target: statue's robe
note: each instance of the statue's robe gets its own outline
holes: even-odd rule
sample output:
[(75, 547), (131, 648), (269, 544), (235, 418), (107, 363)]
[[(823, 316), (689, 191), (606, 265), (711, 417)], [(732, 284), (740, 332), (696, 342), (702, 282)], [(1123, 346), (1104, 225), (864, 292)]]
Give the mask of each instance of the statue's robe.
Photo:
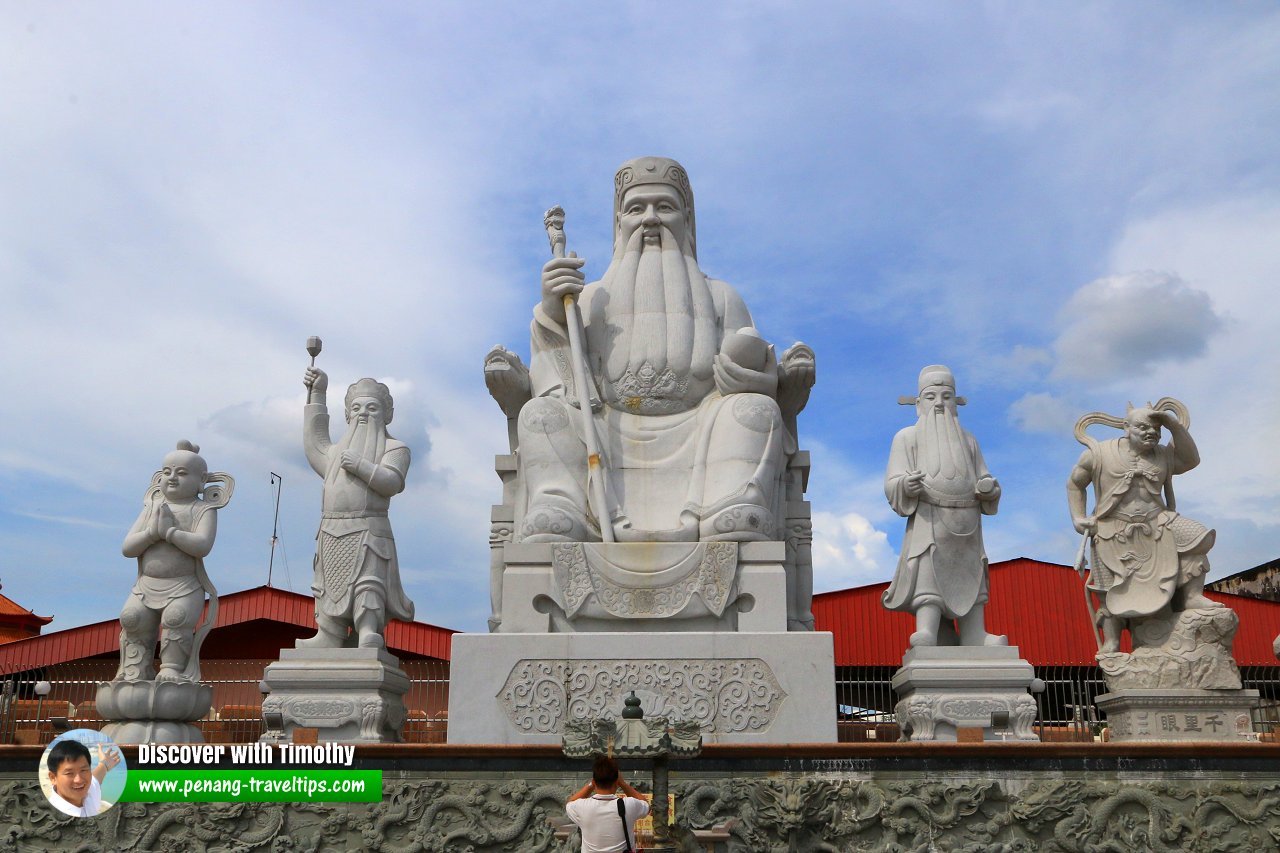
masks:
[[(615, 306), (611, 286), (598, 281), (586, 287), (580, 296), (597, 436), (607, 468), (610, 512), (625, 516), (637, 530), (662, 531), (678, 528), (686, 510), (703, 521), (705, 529), (729, 533), (754, 524), (760, 538), (779, 539), (784, 518), (782, 479), (786, 455), (795, 449), (773, 397), (752, 393), (723, 396), (716, 390), (712, 362), (726, 333), (754, 325), (743, 300), (729, 284), (704, 277), (693, 285), (704, 297), (691, 325), (686, 315), (664, 322)], [(517, 497), (517, 511), (538, 510), (545, 516), (567, 508), (570, 517), (586, 519), (589, 530), (565, 523), (550, 532), (599, 541), (599, 522), (589, 504), (582, 420), (573, 386), (571, 354), (566, 326), (549, 318), (538, 305), (531, 328), (531, 380), (533, 397), (519, 417), (522, 494)], [(652, 361), (634, 341), (623, 353), (619, 340), (644, 333)]]
[[(365, 589), (377, 589), (385, 602), (386, 618), (413, 621), (414, 606), (402, 587), (394, 539), (388, 517), (390, 498), (375, 491), (364, 481), (341, 467), (343, 445), (331, 442), (329, 431), (329, 417), (325, 405), (306, 404), (304, 415), (304, 446), (308, 460), (316, 472), (325, 478), (322, 502), (322, 520), (318, 531), (312, 588), (316, 601), (317, 612), (351, 623), (353, 601)], [(404, 482), (410, 462), (408, 446), (386, 435), (383, 429), (372, 463), (394, 469)]]
[(923, 492), (913, 497), (907, 495), (903, 483), (908, 472), (920, 470), (918, 430), (916, 424), (900, 430), (894, 439), (886, 474), (885, 491), (892, 508), (908, 520), (895, 576), (882, 598), (885, 608), (913, 613), (926, 604), (937, 604), (946, 618), (961, 618), (976, 604), (985, 604), (988, 598), (987, 561), (982, 539), (981, 516), (996, 514), (999, 499), (980, 500), (974, 495), (978, 480), (990, 476), (975, 438), (967, 431), (962, 431), (967, 451), (965, 455), (966, 470), (949, 480), (925, 475)]
[(1093, 539), (1095, 562), (1094, 578), (1105, 590), (1105, 608), (1112, 616), (1130, 618), (1154, 614), (1168, 604), (1177, 588), (1208, 572), (1207, 553), (1214, 543), (1215, 531), (1168, 508), (1163, 496), (1173, 476), (1175, 462), (1173, 448), (1161, 444), (1147, 460), (1122, 448), (1122, 438), (1099, 443), (1091, 450), (1097, 531)]

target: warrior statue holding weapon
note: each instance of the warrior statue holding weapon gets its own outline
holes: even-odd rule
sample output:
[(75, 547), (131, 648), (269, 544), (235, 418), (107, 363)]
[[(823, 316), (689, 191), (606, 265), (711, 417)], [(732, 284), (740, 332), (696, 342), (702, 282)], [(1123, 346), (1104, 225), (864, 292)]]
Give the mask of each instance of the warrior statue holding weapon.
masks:
[(778, 358), (756, 330), (745, 304), (733, 287), (705, 275), (697, 264), (693, 196), (685, 170), (672, 159), (644, 157), (624, 163), (615, 176), (613, 257), (601, 280), (586, 286), (582, 259), (564, 252), (563, 211), (553, 208), (545, 220), (554, 255), (542, 268), (541, 299), (535, 308), (531, 334), (531, 363), (527, 373), (510, 352), (496, 347), (485, 363), (491, 392), (514, 423), (519, 459), (516, 542), (775, 540), (783, 538), (785, 459), (795, 451), (794, 416), (805, 404), (815, 376), (813, 350), (798, 343)]
[(309, 395), (304, 410), (303, 444), (308, 462), (324, 480), (321, 524), (318, 532), (312, 588), (316, 601), (317, 635), (297, 641), (297, 648), (385, 648), (385, 630), (389, 619), (413, 620), (414, 606), (403, 590), (388, 512), (391, 498), (404, 490), (410, 462), (410, 448), (387, 432), (394, 414), (394, 401), (387, 385), (367, 377), (349, 386), (343, 404), (346, 432), (336, 443), (331, 439), (327, 403), (328, 375), (313, 365), (322, 343), (314, 337), (308, 340), (308, 352), (313, 358), (302, 379)]
[[(1209, 566), (1207, 555), (1214, 542), (1215, 532), (1176, 511), (1172, 478), (1196, 467), (1201, 459), (1189, 431), (1189, 416), (1185, 405), (1169, 397), (1141, 409), (1129, 406), (1123, 419), (1097, 412), (1084, 415), (1075, 426), (1075, 437), (1087, 447), (1072, 471), (1067, 488), (1073, 526), (1083, 537), (1076, 567), (1083, 577), (1088, 568), (1087, 546), (1092, 546), (1093, 568), (1086, 582), (1086, 597), (1098, 636), (1101, 657), (1119, 652), (1121, 633), (1127, 626), (1135, 649), (1162, 646), (1181, 612), (1224, 607), (1202, 594)], [(1085, 431), (1094, 423), (1123, 429), (1121, 438), (1098, 442)], [(1088, 485), (1093, 484), (1095, 501), (1092, 513), (1086, 511)], [(1170, 432), (1170, 443), (1159, 444), (1162, 426)]]

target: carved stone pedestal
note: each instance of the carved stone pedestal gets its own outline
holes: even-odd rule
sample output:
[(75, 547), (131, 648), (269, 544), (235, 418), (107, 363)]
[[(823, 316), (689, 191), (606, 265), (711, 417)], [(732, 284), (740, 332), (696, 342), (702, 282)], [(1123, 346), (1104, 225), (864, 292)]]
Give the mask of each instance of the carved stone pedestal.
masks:
[(100, 714), (112, 721), (102, 729), (114, 742), (123, 744), (158, 743), (200, 743), (204, 740), (199, 728), (192, 724), (206, 715), (211, 708), (212, 689), (210, 685), (188, 681), (122, 680), (98, 683), (95, 706)]
[(287, 649), (282, 651), (281, 660), (267, 666), (264, 681), (271, 691), (261, 706), (268, 730), (261, 739), (266, 742), (289, 740), (296, 727), (317, 728), (320, 742), (372, 743), (402, 743), (402, 731), (406, 715), (403, 698), (409, 687), (408, 676), (398, 667), (399, 659), (382, 649), (342, 648), (338, 649)]
[(1107, 715), (1109, 739), (1114, 742), (1153, 741), (1222, 741), (1239, 742), (1253, 739), (1250, 709), (1258, 703), (1258, 690), (1161, 689), (1122, 689), (1099, 695), (1095, 699), (1096, 707)]
[(1028, 692), (1035, 677), (1033, 667), (1019, 656), (1017, 647), (940, 646), (912, 648), (904, 654), (903, 666), (893, 677), (891, 683), (900, 700), (895, 707), (895, 714), (905, 740), (956, 742), (958, 727), (983, 728), (986, 741), (1038, 741), (1032, 727), (1036, 716), (1036, 702)]
[(503, 618), (499, 630), (504, 633), (725, 631), (768, 632), (787, 630), (786, 545), (782, 542), (678, 542), (674, 543), (608, 543), (509, 544), (504, 547), (502, 583)]
[(836, 741), (832, 636), (825, 632), (735, 633), (675, 632), (641, 634), (603, 633), (454, 635), (452, 649), (448, 743), (560, 744), (567, 719), (616, 715), (626, 696), (635, 690), (647, 714), (699, 722), (705, 743), (759, 744)]

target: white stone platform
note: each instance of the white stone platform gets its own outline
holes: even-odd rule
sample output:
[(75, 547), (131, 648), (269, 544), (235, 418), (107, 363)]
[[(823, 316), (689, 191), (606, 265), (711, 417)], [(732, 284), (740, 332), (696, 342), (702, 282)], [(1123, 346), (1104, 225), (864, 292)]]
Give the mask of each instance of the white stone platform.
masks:
[[(373, 743), (400, 743), (406, 714), (403, 699), (409, 688), (409, 679), (399, 666), (399, 660), (384, 649), (365, 648), (307, 649), (282, 649), (280, 660), (269, 665), (263, 679), (271, 691), (264, 699), (262, 709), (268, 727), (262, 741), (289, 740), (296, 727), (317, 728), (320, 742)], [(281, 714), (282, 727), (273, 727), (271, 715)]]
[(833, 642), (829, 632), (726, 633), (712, 632), (669, 632), (665, 633), (459, 634), (453, 637), (448, 740), (458, 744), (559, 744), (566, 719), (591, 716), (620, 717), (625, 696), (634, 689), (646, 715), (663, 715), (675, 719), (696, 719), (702, 724), (704, 743), (769, 744), (796, 742), (832, 742), (836, 740)]
[(1017, 646), (939, 646), (911, 648), (905, 653), (902, 668), (892, 677), (891, 684), (900, 699), (895, 708), (895, 715), (907, 741), (957, 741), (957, 727), (983, 728), (986, 741), (1038, 741), (1032, 727), (1036, 716), (1036, 702), (1028, 692), (1035, 677), (1032, 665), (1020, 657)]
[(1099, 695), (1094, 699), (1098, 709), (1107, 715), (1109, 740), (1113, 742), (1161, 741), (1217, 741), (1240, 742), (1254, 739), (1250, 710), (1258, 703), (1259, 691), (1250, 689), (1222, 690), (1161, 688), (1157, 689), (1122, 689)]

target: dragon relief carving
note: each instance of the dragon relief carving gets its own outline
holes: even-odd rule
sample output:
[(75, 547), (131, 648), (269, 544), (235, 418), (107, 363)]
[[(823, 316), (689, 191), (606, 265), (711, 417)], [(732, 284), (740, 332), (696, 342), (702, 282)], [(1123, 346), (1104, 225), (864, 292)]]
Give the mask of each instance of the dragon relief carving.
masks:
[[(1280, 782), (1192, 778), (1122, 781), (1079, 777), (1021, 780), (1014, 786), (999, 778), (948, 780), (929, 775), (866, 781), (825, 774), (690, 780), (673, 785), (681, 853), (698, 851), (691, 831), (729, 824), (731, 837), (723, 849), (733, 853), (845, 853), (849, 851), (954, 851), (958, 853), (1097, 853), (1101, 851), (1205, 851), (1211, 853), (1274, 849), (1280, 844)], [(379, 803), (120, 803), (93, 821), (67, 817), (49, 808), (34, 778), (0, 780), (0, 851), (210, 851), (214, 853), (317, 853), (360, 849), (384, 853), (556, 853), (578, 849), (574, 840), (558, 841), (547, 818), (564, 821), (563, 803), (579, 780), (567, 773), (540, 783), (502, 778), (430, 779), (388, 782)]]

